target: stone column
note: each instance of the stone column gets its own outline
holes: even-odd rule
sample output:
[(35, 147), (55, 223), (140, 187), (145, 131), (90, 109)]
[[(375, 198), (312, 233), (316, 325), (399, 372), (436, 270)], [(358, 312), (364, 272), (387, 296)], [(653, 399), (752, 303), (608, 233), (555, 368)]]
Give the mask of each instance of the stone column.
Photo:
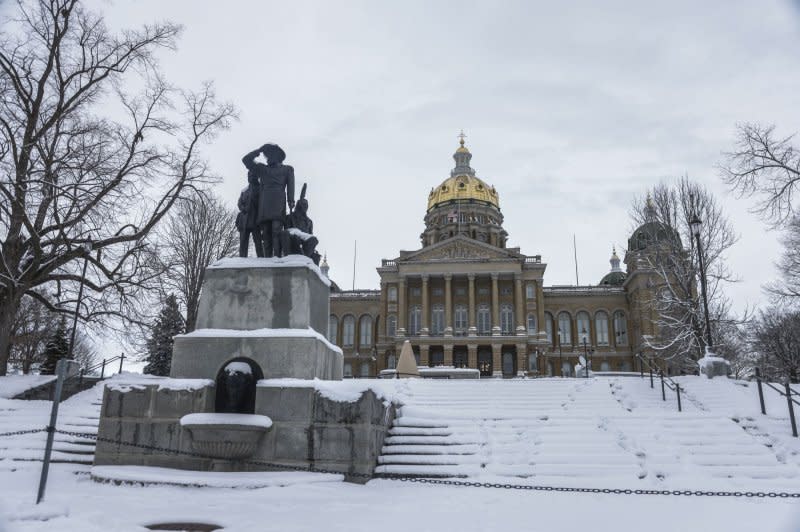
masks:
[[(453, 336), (453, 321), (451, 284), (452, 274), (448, 273), (444, 275), (445, 282), (445, 286), (444, 290), (445, 294), (445, 323), (444, 336)], [(447, 354), (445, 354), (445, 365), (452, 365), (447, 363)], [(450, 349), (451, 357), (452, 362), (452, 345)]]
[[(476, 319), (475, 290), (475, 274), (470, 273), (468, 276), (468, 286), (469, 284), (468, 293), (469, 298), (468, 305), (468, 310), (469, 336), (477, 336)], [(477, 367), (477, 357), (475, 360), (475, 366), (470, 365), (470, 367)]]
[(453, 366), (453, 344), (447, 345), (447, 343), (444, 347), (444, 366)]
[(468, 368), (474, 369), (478, 369), (477, 354), (477, 345), (467, 345), (468, 353)]
[(516, 345), (517, 355), (517, 376), (520, 377), (524, 376), (527, 369), (527, 347), (525, 343), (520, 343)]
[(492, 344), (492, 377), (503, 377), (502, 366), (502, 344)]
[(430, 316), (429, 307), (429, 276), (425, 273), (422, 277), (422, 286), (421, 290), (422, 294), (421, 325), (420, 332), (420, 336), (425, 336), (429, 335), (429, 314)]
[(491, 297), (492, 307), (492, 336), (498, 336), (501, 334), (500, 321), (499, 296), (498, 283), (498, 274), (494, 273), (491, 276), (491, 287), (492, 293)]
[(520, 274), (516, 274), (514, 279), (515, 283), (515, 298), (516, 334), (519, 336), (525, 336), (527, 333), (526, 329), (527, 325), (527, 318), (525, 310), (523, 284), (522, 278)]
[[(406, 308), (407, 304), (406, 281), (404, 277), (400, 277), (397, 283), (398, 287), (398, 301), (397, 324), (397, 336), (406, 336), (406, 321), (408, 313)], [(397, 354), (399, 357), (399, 350)]]
[(381, 280), (380, 285), (380, 312), (384, 318), (380, 326), (380, 330), (377, 331), (377, 335), (374, 342), (385, 341), (386, 337), (386, 321), (385, 317), (387, 317), (389, 313), (388, 307), (387, 284), (384, 280)]
[[(540, 331), (545, 331), (545, 314), (543, 293), (542, 284), (544, 283), (540, 280), (535, 281), (536, 297), (537, 321), (537, 326)], [(546, 343), (546, 337), (542, 337), (537, 339), (542, 339)], [(554, 325), (554, 330), (553, 334), (556, 335), (555, 328), (555, 323)]]
[(420, 366), (429, 366), (429, 345), (425, 344), (420, 344), (419, 348), (420, 358)]

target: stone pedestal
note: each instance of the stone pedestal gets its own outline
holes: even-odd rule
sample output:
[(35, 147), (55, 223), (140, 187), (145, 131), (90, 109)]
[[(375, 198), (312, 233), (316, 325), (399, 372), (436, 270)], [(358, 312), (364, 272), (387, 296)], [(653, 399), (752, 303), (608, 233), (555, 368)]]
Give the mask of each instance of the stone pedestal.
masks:
[(291, 256), (283, 258), (225, 258), (207, 268), (198, 309), (197, 328), (194, 332), (175, 337), (170, 376), (176, 378), (214, 378), (226, 363), (237, 358), (247, 358), (258, 364), (265, 378), (288, 378), (342, 380), (343, 356), (341, 350), (328, 342), (324, 335), (328, 325), (330, 283), (308, 257)]

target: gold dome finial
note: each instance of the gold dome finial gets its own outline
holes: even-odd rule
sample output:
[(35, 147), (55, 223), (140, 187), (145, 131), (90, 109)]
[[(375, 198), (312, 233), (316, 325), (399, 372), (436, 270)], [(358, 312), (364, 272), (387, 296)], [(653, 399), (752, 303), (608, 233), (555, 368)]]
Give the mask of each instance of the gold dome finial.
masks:
[(457, 150), (456, 153), (469, 153), (469, 151), (465, 146), (465, 140), (463, 140), (467, 137), (464, 133), (462, 128), (458, 136), (460, 146)]

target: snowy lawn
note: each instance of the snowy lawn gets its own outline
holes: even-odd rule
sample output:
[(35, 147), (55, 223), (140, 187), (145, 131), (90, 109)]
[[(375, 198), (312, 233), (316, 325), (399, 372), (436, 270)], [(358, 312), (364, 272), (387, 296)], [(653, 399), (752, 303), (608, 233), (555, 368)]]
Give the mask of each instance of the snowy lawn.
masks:
[[(787, 532), (800, 530), (800, 505), (794, 501), (687, 497), (596, 495), (522, 492), (514, 490), (428, 486), (380, 479), (364, 485), (317, 481), (298, 473), (296, 485), (251, 489), (198, 488), (100, 484), (74, 473), (74, 465), (55, 464), (45, 502), (38, 506), (33, 503), (41, 464), (1, 461), (0, 466), (0, 498), (9, 531), (145, 531), (142, 525), (164, 522), (189, 521), (219, 524), (226, 531), (268, 530), (285, 531), (354, 531), (378, 529), (382, 532), (505, 531), (622, 531)], [(274, 473), (286, 481), (287, 473)]]

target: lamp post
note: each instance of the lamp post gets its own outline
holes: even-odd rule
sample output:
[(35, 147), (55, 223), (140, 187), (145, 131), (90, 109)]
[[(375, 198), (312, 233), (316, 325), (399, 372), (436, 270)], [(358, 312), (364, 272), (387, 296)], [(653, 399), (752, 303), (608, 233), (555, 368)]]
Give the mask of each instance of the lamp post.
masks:
[(91, 252), (92, 246), (91, 242), (88, 242), (83, 245), (84, 255), (84, 263), (80, 280), (75, 312), (68, 351), (66, 359), (72, 359), (76, 333), (77, 324), (84, 287), (84, 282), (86, 275), (88, 265), (89, 253)]
[(696, 240), (701, 281), (702, 296), (703, 300), (705, 315), (706, 343), (706, 352), (709, 352), (713, 346), (707, 296), (706, 279), (703, 256), (702, 245), (700, 238), (700, 234), (702, 226), (702, 221), (695, 212), (690, 222), (691, 231)]
[(585, 370), (585, 377), (588, 378), (589, 374), (589, 369), (590, 365), (589, 358), (589, 353), (587, 343), (588, 334), (586, 328), (584, 327), (581, 332), (584, 349), (585, 353), (584, 358), (586, 362), (584, 370)]

